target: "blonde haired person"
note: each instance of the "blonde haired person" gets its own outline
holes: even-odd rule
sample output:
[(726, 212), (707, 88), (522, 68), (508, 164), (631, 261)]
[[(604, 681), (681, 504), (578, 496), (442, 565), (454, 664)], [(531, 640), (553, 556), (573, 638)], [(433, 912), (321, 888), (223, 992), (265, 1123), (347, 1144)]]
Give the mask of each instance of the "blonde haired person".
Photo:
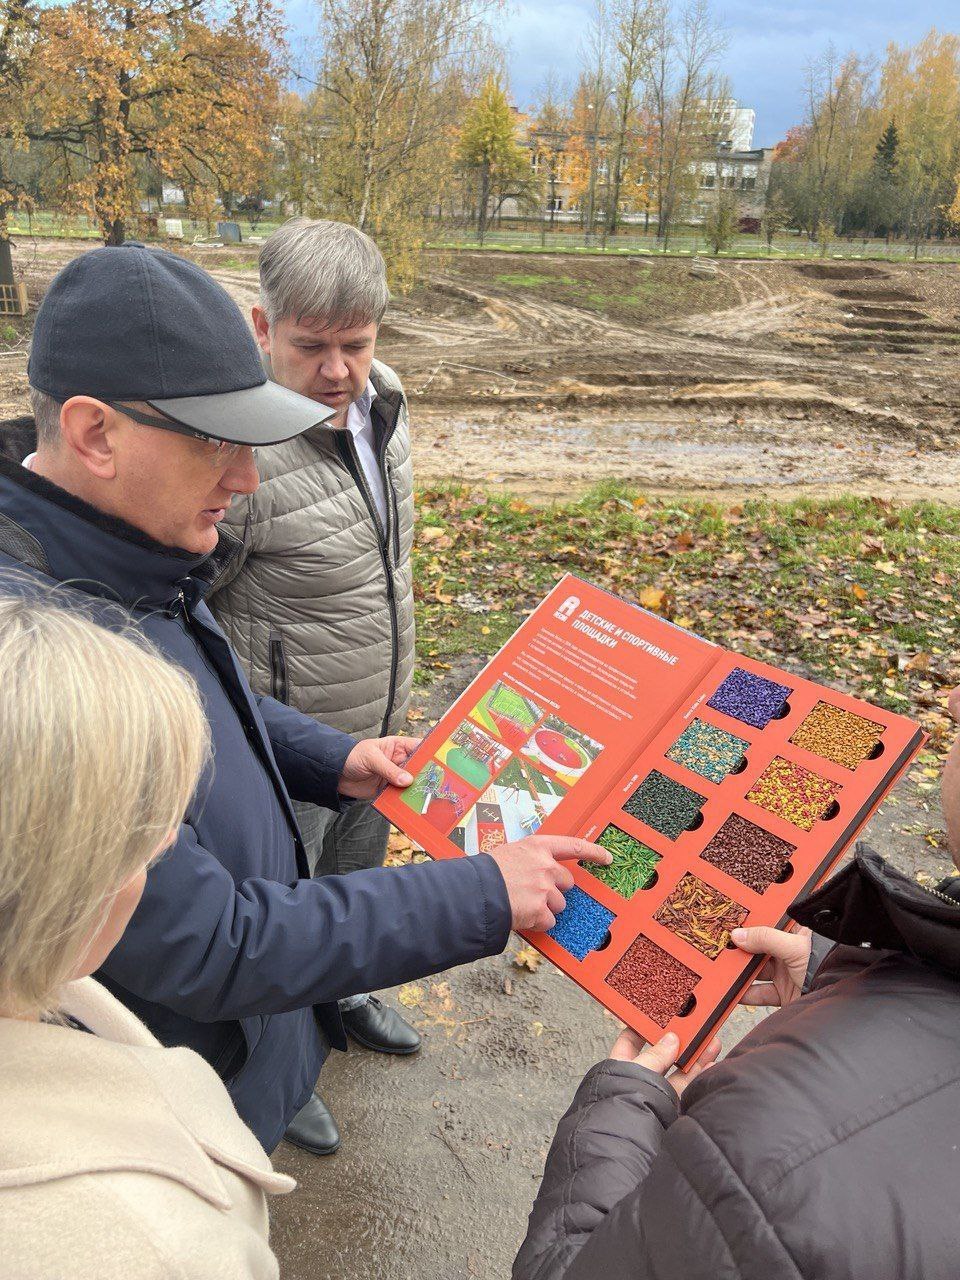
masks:
[(140, 901), (148, 866), (171, 843), (209, 751), (207, 722), (192, 681), (137, 640), (113, 633), (47, 601), (0, 598), (0, 1011), (0, 1230), (4, 1280), (151, 1280), (155, 1278), (258, 1280), (279, 1274), (269, 1246), (266, 1193), (291, 1191), (294, 1182), (274, 1172), (259, 1143), (238, 1117), (223, 1085), (208, 1064), (190, 1049), (163, 1047), (131, 1013), (91, 977), (115, 945)]

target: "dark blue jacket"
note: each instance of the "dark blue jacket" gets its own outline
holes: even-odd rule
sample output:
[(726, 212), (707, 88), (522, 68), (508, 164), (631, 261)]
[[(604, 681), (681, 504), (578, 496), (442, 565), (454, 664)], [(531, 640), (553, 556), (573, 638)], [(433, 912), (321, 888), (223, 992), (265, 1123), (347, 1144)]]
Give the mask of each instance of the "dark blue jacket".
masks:
[(337, 781), (353, 740), (270, 698), (256, 698), (202, 596), (223, 566), (224, 544), (208, 559), (163, 547), (137, 530), (101, 513), (23, 468), (0, 458), (0, 584), (3, 590), (32, 591), (37, 580), (69, 583), (72, 591), (59, 593), (113, 629), (134, 622), (166, 656), (191, 672), (202, 690), (215, 752), (173, 847), (150, 872), (144, 897), (128, 929), (99, 976), (168, 1045), (186, 1045), (201, 1053), (223, 1077), (240, 1114), (270, 1151), (312, 1090), (329, 1045), (346, 1047), (336, 999), (408, 980), (501, 951), (510, 931), (510, 909), (500, 869), (486, 856), (312, 880), (289, 798), (338, 808)]

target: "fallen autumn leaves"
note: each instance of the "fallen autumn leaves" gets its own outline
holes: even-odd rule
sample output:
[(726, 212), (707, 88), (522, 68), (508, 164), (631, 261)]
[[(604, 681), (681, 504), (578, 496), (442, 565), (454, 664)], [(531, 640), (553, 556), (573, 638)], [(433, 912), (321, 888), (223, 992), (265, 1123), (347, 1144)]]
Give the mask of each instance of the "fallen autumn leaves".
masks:
[[(727, 506), (699, 500), (648, 501), (627, 487), (605, 483), (571, 503), (543, 506), (462, 486), (421, 490), (415, 561), (420, 680), (426, 683), (460, 654), (491, 655), (565, 571), (587, 578), (723, 645), (838, 687), (918, 719), (930, 733), (932, 752), (942, 756), (952, 736), (945, 695), (960, 678), (954, 635), (960, 576), (960, 510), (931, 503), (898, 506), (875, 498), (775, 503), (760, 500)], [(457, 599), (469, 600), (471, 609), (457, 607)]]

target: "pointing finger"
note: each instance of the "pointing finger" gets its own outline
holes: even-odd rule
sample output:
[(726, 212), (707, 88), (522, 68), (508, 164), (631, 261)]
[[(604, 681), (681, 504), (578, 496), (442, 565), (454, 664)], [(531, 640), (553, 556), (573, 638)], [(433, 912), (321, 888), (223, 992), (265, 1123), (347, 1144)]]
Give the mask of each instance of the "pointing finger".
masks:
[(566, 861), (571, 860), (586, 861), (602, 865), (609, 865), (613, 859), (612, 854), (604, 848), (577, 837), (549, 836), (543, 838), (548, 852), (556, 859)]

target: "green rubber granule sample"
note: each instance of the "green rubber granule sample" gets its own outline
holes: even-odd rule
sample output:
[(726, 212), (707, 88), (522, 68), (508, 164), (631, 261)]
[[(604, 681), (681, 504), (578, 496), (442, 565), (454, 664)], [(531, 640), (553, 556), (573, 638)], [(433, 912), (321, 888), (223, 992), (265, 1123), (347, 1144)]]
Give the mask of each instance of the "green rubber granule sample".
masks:
[(684, 832), (690, 829), (705, 802), (706, 797), (670, 779), (654, 769), (632, 794), (623, 807), (628, 814), (669, 838), (675, 840)]
[(657, 881), (656, 866), (662, 856), (615, 825), (609, 824), (595, 842), (612, 853), (614, 862), (605, 867), (585, 863), (588, 871), (621, 896), (628, 899), (638, 892), (647, 889)]

